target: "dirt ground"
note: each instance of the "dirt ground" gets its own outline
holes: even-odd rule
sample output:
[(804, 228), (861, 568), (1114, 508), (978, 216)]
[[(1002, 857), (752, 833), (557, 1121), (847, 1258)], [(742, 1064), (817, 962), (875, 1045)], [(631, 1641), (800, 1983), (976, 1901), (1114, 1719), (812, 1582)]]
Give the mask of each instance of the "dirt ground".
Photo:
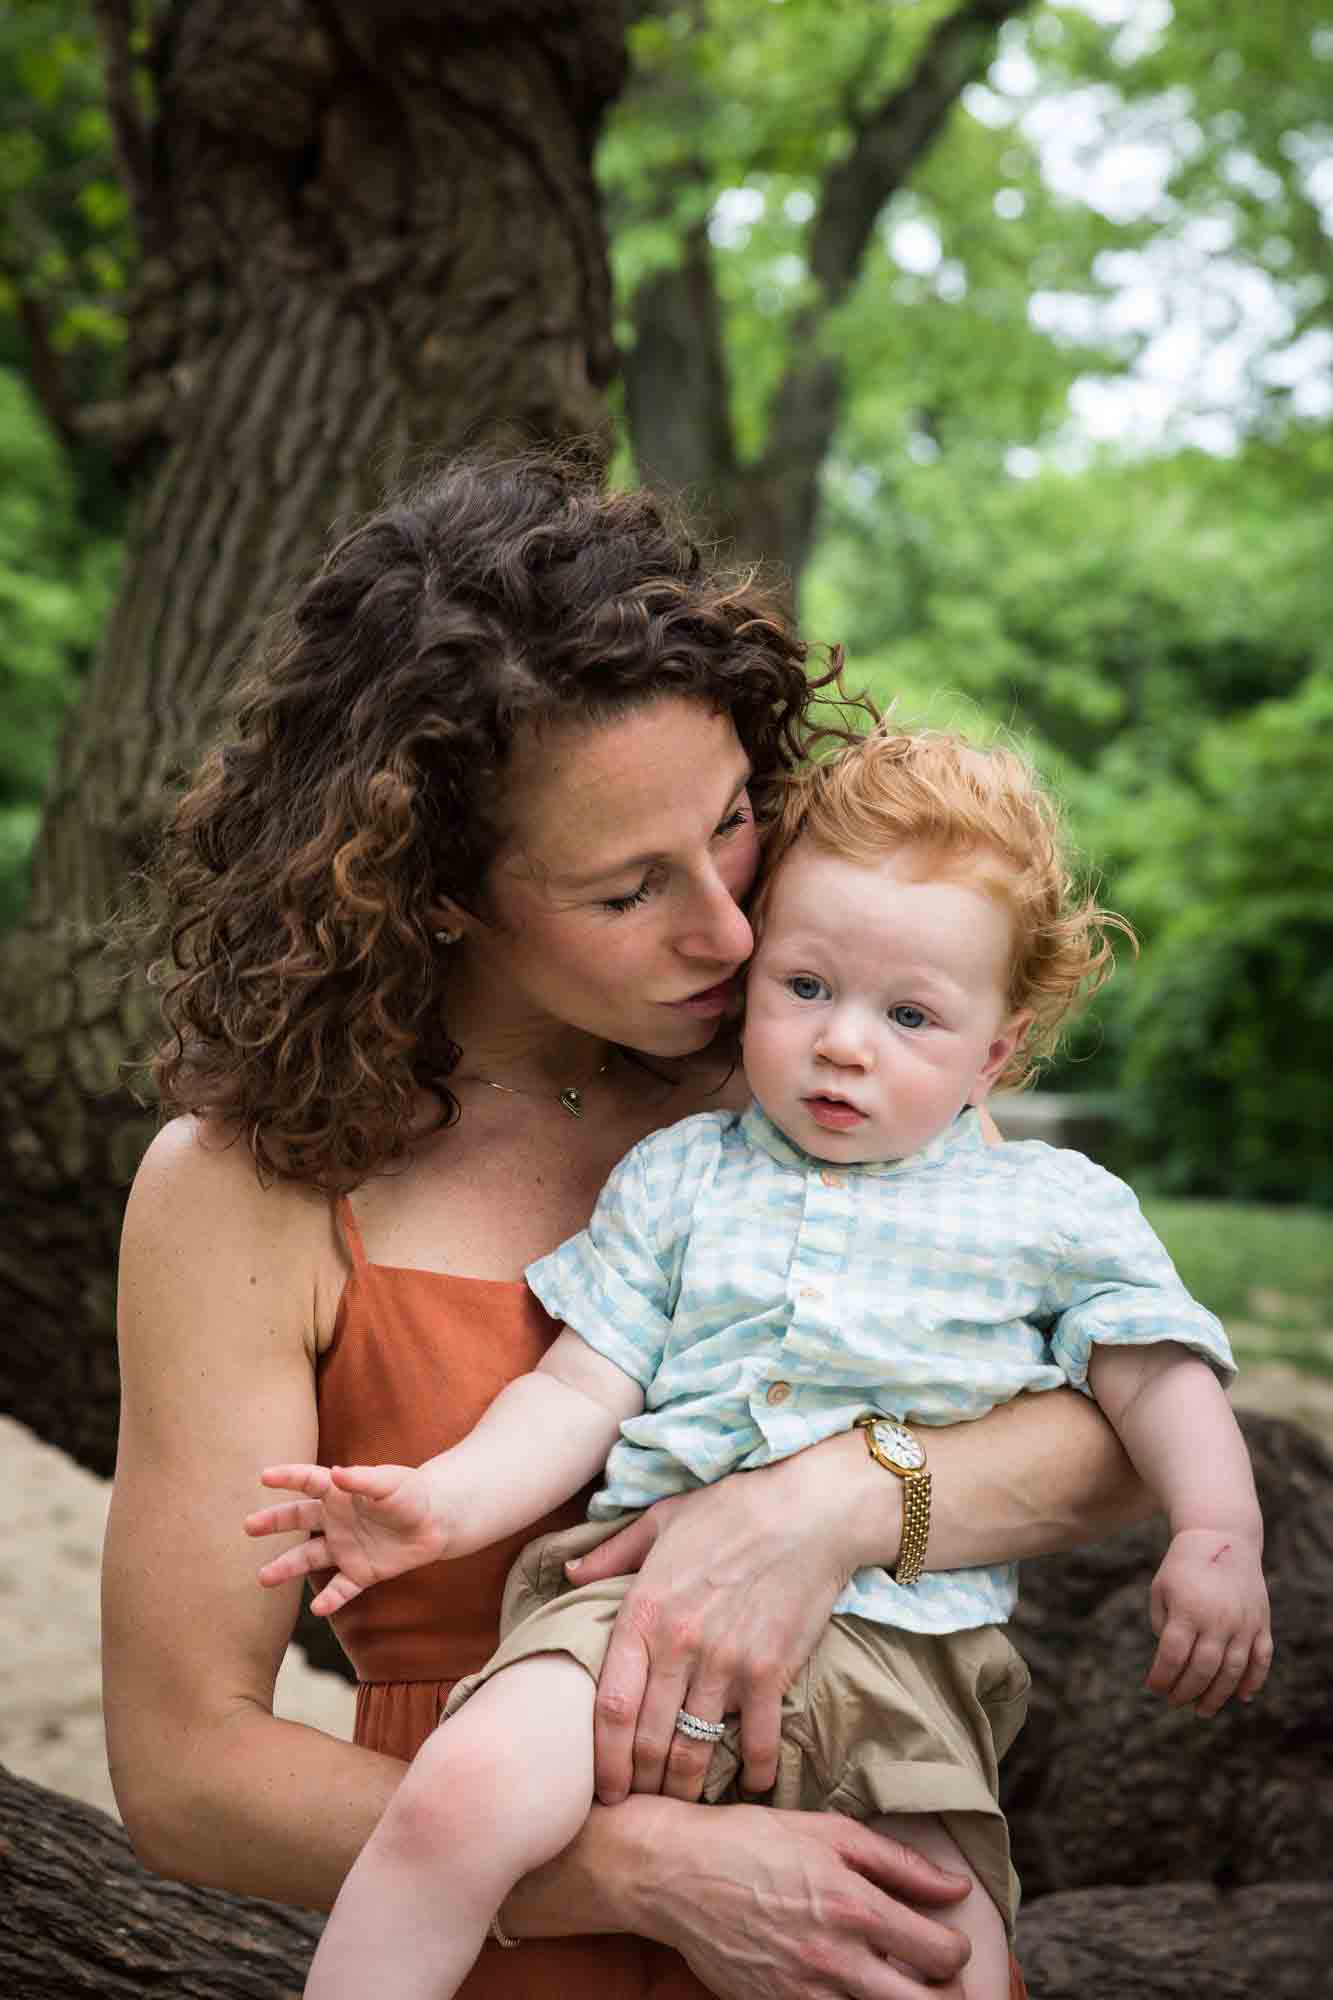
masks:
[[(110, 1487), (78, 1468), (8, 1418), (0, 1417), (0, 1764), (25, 1777), (114, 1813), (100, 1713), (98, 1569)], [(1303, 1423), (1333, 1448), (1333, 1382), (1274, 1363), (1246, 1368), (1236, 1402)], [(293, 1650), (279, 1678), (279, 1711), (342, 1736), (351, 1735), (352, 1689), (337, 1677), (313, 1672)]]

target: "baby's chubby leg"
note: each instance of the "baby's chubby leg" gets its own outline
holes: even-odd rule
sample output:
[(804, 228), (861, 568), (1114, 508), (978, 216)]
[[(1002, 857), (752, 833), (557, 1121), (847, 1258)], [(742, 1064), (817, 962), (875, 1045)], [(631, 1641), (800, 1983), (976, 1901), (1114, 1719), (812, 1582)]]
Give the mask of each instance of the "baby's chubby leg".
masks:
[(958, 1988), (965, 2000), (1009, 2000), (1011, 1989), (1011, 1966), (1009, 1942), (1000, 1912), (939, 1819), (929, 1814), (891, 1814), (878, 1817), (871, 1822), (875, 1829), (909, 1846), (947, 1870), (967, 1876), (972, 1885), (968, 1898), (937, 1913), (941, 1920), (962, 1931), (972, 1945), (971, 1958), (958, 1976)]
[(569, 1656), (551, 1653), (526, 1658), (489, 1679), (424, 1745), (344, 1884), (315, 1954), (305, 1992), (307, 2000), (447, 2000), (461, 1984), (483, 1945), (490, 1920), (518, 1879), (562, 1850), (580, 1829), (592, 1803), (594, 1682)]

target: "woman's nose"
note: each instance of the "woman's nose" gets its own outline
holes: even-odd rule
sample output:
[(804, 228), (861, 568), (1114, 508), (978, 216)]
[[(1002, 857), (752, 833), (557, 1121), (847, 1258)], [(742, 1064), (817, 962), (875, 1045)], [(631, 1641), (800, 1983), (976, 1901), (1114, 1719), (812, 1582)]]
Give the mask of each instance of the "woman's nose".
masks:
[(721, 877), (715, 874), (697, 886), (676, 939), (677, 948), (683, 956), (733, 965), (745, 962), (753, 953), (754, 937), (749, 922)]

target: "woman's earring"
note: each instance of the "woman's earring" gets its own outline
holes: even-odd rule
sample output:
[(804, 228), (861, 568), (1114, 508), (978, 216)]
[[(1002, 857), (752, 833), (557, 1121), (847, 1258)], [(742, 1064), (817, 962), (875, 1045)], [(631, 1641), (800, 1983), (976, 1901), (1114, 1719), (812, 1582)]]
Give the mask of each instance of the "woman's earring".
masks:
[(434, 940), (442, 945), (451, 946), (457, 943), (461, 935), (460, 931), (456, 929), (439, 929), (432, 933)]

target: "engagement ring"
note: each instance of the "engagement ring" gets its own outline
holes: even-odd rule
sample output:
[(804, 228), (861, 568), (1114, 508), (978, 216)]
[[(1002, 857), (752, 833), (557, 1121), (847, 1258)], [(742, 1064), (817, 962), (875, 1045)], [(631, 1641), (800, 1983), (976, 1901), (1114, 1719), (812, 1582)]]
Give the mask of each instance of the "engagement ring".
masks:
[(725, 1732), (725, 1724), (721, 1721), (708, 1721), (682, 1709), (678, 1711), (674, 1731), (694, 1740), (715, 1742), (721, 1739)]

